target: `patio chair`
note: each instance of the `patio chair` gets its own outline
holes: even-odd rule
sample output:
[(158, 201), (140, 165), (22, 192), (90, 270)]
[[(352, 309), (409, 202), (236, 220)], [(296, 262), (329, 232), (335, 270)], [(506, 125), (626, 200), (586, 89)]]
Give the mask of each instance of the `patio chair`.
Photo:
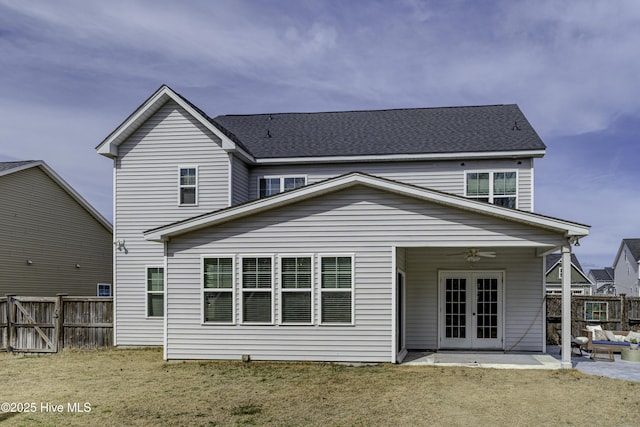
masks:
[[(587, 337), (579, 336), (581, 337), (575, 337), (571, 334), (571, 351), (572, 355), (577, 354), (575, 355), (583, 356), (582, 350), (584, 350), (584, 346), (586, 346), (589, 341)], [(558, 329), (557, 332), (560, 339), (560, 344), (562, 344), (562, 330)], [(578, 354), (574, 353), (574, 349), (578, 349)], [(562, 351), (562, 345), (560, 345), (560, 355)]]

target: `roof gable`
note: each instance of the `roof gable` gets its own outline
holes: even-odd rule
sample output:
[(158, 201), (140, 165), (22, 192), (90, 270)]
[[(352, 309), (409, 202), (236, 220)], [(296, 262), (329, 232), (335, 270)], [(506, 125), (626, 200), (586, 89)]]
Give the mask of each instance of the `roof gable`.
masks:
[(40, 169), (59, 186), (66, 192), (81, 206), (86, 210), (103, 226), (110, 232), (112, 232), (112, 224), (92, 206), (59, 175), (43, 161), (21, 161), (19, 162), (0, 162), (0, 177), (28, 169), (36, 167)]
[(252, 215), (357, 185), (362, 185), (426, 201), (512, 221), (563, 233), (566, 238), (582, 237), (587, 235), (590, 227), (583, 225), (528, 212), (506, 208), (453, 195), (357, 172), (355, 172), (300, 188), (209, 213), (147, 231), (143, 234), (147, 240), (164, 241), (176, 236), (236, 219)]
[(130, 136), (148, 119), (160, 109), (167, 101), (172, 100), (179, 105), (203, 125), (207, 129), (217, 136), (222, 140), (222, 148), (229, 152), (237, 152), (244, 157), (251, 159), (251, 157), (239, 143), (231, 140), (224, 132), (220, 130), (210, 118), (186, 99), (167, 86), (163, 85), (141, 105), (122, 123), (96, 147), (98, 153), (110, 158), (114, 158), (118, 156), (118, 147)]
[(635, 261), (640, 263), (640, 239), (634, 238), (628, 238), (622, 240), (618, 251), (613, 264), (615, 267), (617, 264), (625, 246), (626, 246), (633, 257)]

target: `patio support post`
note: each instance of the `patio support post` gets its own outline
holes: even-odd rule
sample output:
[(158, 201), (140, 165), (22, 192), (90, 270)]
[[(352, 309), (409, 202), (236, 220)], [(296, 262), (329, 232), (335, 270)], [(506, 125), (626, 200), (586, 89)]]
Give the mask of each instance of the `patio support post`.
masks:
[(571, 357), (571, 337), (572, 333), (571, 316), (571, 247), (568, 245), (561, 248), (561, 264), (563, 272), (562, 277), (562, 320), (561, 324), (562, 330), (561, 342), (562, 352), (562, 359), (561, 364), (563, 369), (568, 369), (572, 368)]

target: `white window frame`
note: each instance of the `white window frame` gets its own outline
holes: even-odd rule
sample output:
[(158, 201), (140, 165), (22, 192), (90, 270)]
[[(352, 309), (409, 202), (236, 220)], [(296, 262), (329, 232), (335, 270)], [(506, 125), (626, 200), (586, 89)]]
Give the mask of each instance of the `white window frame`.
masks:
[[(178, 206), (191, 207), (198, 206), (199, 198), (199, 192), (198, 188), (199, 180), (199, 165), (178, 165)], [(185, 169), (195, 169), (195, 185), (183, 185), (181, 182), (181, 171)], [(182, 190), (188, 188), (194, 188), (195, 192), (194, 203), (181, 203)]]
[[(161, 319), (165, 317), (165, 313), (164, 312), (165, 308), (166, 294), (166, 270), (164, 265), (146, 265), (144, 270), (145, 274), (144, 280), (145, 288), (145, 317), (148, 319)], [(149, 291), (149, 284), (148, 280), (149, 274), (149, 269), (162, 269), (163, 284), (163, 288), (162, 292), (158, 291)], [(153, 316), (149, 315), (149, 294), (156, 294), (154, 295), (162, 294), (163, 298), (162, 304), (163, 308), (163, 316)]]
[[(236, 260), (236, 256), (228, 254), (206, 254), (201, 255), (200, 264), (200, 304), (199, 306), (202, 325), (235, 325), (237, 316), (236, 307), (236, 285), (237, 281)], [(232, 283), (231, 288), (205, 288), (205, 281), (204, 277), (205, 267), (204, 269), (206, 259), (222, 259), (220, 258), (231, 259), (232, 261)], [(231, 321), (227, 322), (205, 321), (205, 294), (208, 292), (229, 292), (233, 295), (231, 297), (232, 305), (231, 309), (232, 311)]]
[(280, 188), (277, 194), (284, 192), (284, 185), (285, 179), (290, 178), (301, 178), (305, 180), (303, 186), (307, 185), (308, 182), (307, 175), (298, 175), (294, 174), (292, 175), (267, 175), (258, 177), (257, 186), (257, 192), (258, 198), (262, 198), (271, 196), (261, 196), (260, 191), (260, 186), (261, 180), (266, 179), (279, 179)]
[[(604, 301), (585, 301), (584, 310), (584, 317), (585, 321), (592, 322), (604, 322), (608, 321), (608, 302)], [(604, 308), (605, 318), (603, 319), (589, 319), (587, 316), (588, 312), (587, 307), (588, 304), (604, 304)], [(599, 310), (596, 312), (601, 313), (602, 311), (603, 310)], [(592, 313), (593, 315), (593, 311), (592, 309)]]
[[(318, 261), (317, 270), (318, 278), (319, 300), (318, 304), (319, 306), (318, 321), (321, 326), (355, 326), (355, 253), (326, 253), (318, 255)], [(322, 262), (324, 258), (335, 258), (338, 257), (347, 257), (351, 258), (351, 287), (349, 290), (351, 293), (351, 322), (323, 322), (322, 311), (323, 293), (328, 292), (346, 292), (347, 288), (322, 288)]]
[[(239, 308), (240, 323), (243, 325), (273, 325), (275, 322), (275, 291), (275, 258), (273, 254), (248, 254), (240, 256), (240, 259), (238, 268), (239, 280), (239, 290), (240, 294), (239, 303), (240, 301)], [(271, 261), (271, 269), (270, 273), (271, 281), (271, 286), (269, 289), (263, 288), (247, 288), (245, 291), (244, 284), (244, 274), (243, 267), (244, 259), (250, 259), (252, 258), (269, 258)], [(269, 292), (271, 295), (271, 317), (269, 321), (265, 322), (247, 322), (244, 318), (244, 292)]]
[[(278, 275), (279, 281), (278, 285), (279, 317), (278, 324), (285, 326), (307, 326), (314, 325), (315, 279), (315, 258), (313, 254), (280, 254), (278, 257)], [(311, 284), (310, 288), (283, 288), (282, 271), (282, 258), (309, 258), (311, 263), (311, 269), (310, 273), (311, 277)], [(283, 299), (282, 294), (288, 292), (309, 292), (311, 301), (310, 306), (310, 322), (284, 322)]]
[[(108, 297), (112, 297), (113, 295), (113, 289), (112, 284), (108, 283), (98, 283), (97, 286), (96, 291), (96, 295), (99, 296)], [(100, 295), (100, 288), (102, 287), (108, 287), (109, 293), (109, 295)]]
[[(468, 178), (468, 174), (473, 173), (489, 173), (489, 194), (485, 197), (489, 199), (488, 203), (494, 204), (495, 198), (515, 197), (515, 209), (518, 209), (520, 200), (519, 193), (520, 182), (519, 171), (516, 169), (493, 169), (489, 170), (465, 170), (464, 175), (464, 196), (472, 200), (478, 200), (484, 197), (469, 196), (467, 186)], [(515, 173), (516, 179), (516, 190), (514, 195), (494, 195), (494, 179), (496, 173)]]

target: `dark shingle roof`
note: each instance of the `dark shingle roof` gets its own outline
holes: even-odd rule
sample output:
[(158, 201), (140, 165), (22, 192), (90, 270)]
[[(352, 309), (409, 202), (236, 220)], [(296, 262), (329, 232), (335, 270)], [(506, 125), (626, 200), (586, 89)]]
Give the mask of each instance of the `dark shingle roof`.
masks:
[(640, 239), (623, 239), (623, 241), (629, 249), (632, 255), (636, 261), (640, 261)]
[(613, 269), (609, 268), (604, 268), (606, 269), (592, 269), (591, 268), (590, 273), (598, 282), (607, 281), (613, 281), (614, 279), (613, 273)]
[(403, 109), (312, 113), (289, 113), (246, 115), (225, 115), (217, 117), (211, 121), (233, 140), (242, 144), (257, 158), (269, 158), (411, 154), (428, 154), (536, 150), (544, 150), (546, 147), (516, 104), (483, 106)]
[[(554, 253), (546, 256), (546, 266), (548, 272), (560, 259), (562, 254)], [(584, 272), (575, 254), (571, 253), (571, 261), (572, 263), (579, 271)]]
[(0, 172), (4, 172), (13, 169), (35, 162), (36, 161), (26, 161), (6, 162), (0, 162)]

